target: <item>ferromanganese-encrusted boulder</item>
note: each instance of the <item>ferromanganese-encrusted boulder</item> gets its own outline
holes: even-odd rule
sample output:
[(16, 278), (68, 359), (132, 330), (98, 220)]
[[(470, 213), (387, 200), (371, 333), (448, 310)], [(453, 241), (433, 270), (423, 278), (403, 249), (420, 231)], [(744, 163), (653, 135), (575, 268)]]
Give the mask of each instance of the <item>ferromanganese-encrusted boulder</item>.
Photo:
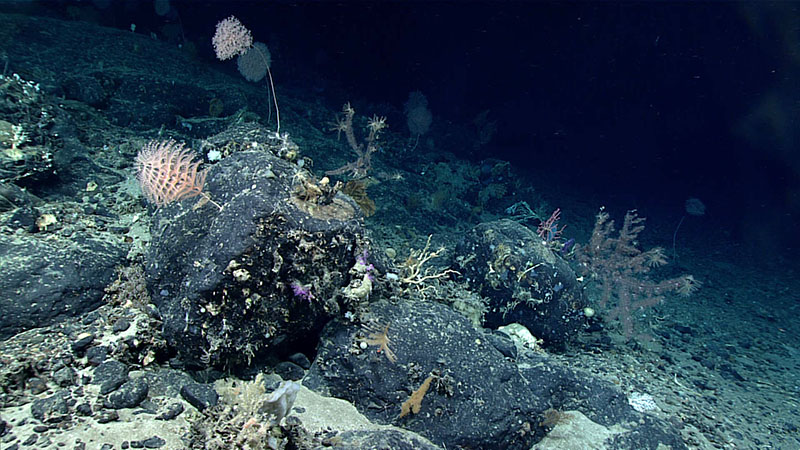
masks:
[(511, 220), (501, 220), (479, 224), (469, 231), (457, 246), (455, 256), (460, 266), (459, 270), (471, 287), (490, 299), (484, 325), (493, 328), (512, 323), (523, 324), (536, 338), (543, 339), (545, 347), (560, 348), (574, 338), (585, 322), (584, 309), (586, 305), (581, 286), (576, 281), (577, 277), (566, 261), (557, 254), (535, 233), (523, 225)]
[(150, 294), (162, 317), (165, 337), (186, 364), (197, 367), (215, 365), (242, 366), (269, 352), (288, 352), (315, 347), (320, 329), (328, 320), (358, 306), (369, 292), (364, 288), (356, 295), (362, 279), (353, 269), (364, 251), (361, 215), (358, 207), (350, 198), (319, 182), (298, 165), (273, 155), (263, 143), (255, 145), (242, 135), (235, 146), (263, 149), (233, 152), (210, 169), (204, 191), (220, 208), (200, 197), (162, 207), (154, 215), (151, 227), (152, 241), (146, 254), (146, 273)]

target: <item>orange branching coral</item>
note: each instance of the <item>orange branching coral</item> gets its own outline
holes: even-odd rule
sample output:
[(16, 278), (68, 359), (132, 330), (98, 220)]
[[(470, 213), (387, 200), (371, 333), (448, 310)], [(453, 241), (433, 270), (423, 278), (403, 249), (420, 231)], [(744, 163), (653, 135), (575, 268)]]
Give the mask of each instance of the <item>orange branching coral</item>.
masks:
[(401, 405), (401, 412), (398, 418), (402, 418), (410, 413), (417, 414), (421, 408), (421, 402), (430, 387), (434, 377), (433, 375), (429, 375), (423, 382), (421, 386), (417, 390), (413, 391), (409, 398)]
[(389, 347), (391, 341), (388, 335), (389, 324), (386, 324), (382, 329), (381, 326), (369, 325), (364, 325), (363, 329), (367, 333), (366, 337), (360, 338), (361, 341), (369, 345), (377, 345), (379, 346), (377, 350), (378, 353), (384, 353), (389, 361), (393, 363), (397, 361), (396, 355)]

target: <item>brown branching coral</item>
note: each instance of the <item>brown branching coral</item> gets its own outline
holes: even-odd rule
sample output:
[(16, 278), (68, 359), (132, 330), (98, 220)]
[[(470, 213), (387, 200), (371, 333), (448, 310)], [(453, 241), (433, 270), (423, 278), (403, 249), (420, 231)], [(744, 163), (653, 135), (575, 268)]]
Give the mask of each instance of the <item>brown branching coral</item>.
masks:
[(358, 143), (353, 130), (353, 122), (355, 111), (351, 106), (350, 103), (346, 103), (343, 107), (342, 113), (336, 120), (333, 130), (340, 134), (344, 132), (349, 145), (358, 158), (356, 160), (336, 169), (326, 172), (326, 175), (338, 175), (349, 172), (355, 178), (365, 178), (372, 168), (371, 161), (371, 157), (374, 152), (378, 150), (377, 144), (381, 131), (388, 127), (385, 117), (380, 117), (376, 115), (369, 119), (367, 125), (368, 135), (365, 140), (365, 143)]
[(609, 220), (609, 214), (602, 210), (598, 213), (593, 233), (588, 244), (579, 248), (576, 254), (579, 262), (586, 275), (600, 286), (599, 298), (597, 304), (599, 311), (607, 321), (619, 323), (626, 341), (633, 337), (644, 339), (650, 337), (644, 333), (637, 333), (635, 329), (635, 320), (636, 314), (661, 302), (666, 294), (673, 292), (683, 295), (690, 295), (700, 287), (700, 282), (690, 275), (686, 275), (657, 282), (647, 278), (646, 274), (653, 269), (666, 263), (666, 257), (662, 248), (657, 247), (644, 251), (638, 248), (637, 237), (644, 229), (644, 218), (639, 217), (635, 209), (626, 213), (622, 227), (615, 238), (614, 220)]

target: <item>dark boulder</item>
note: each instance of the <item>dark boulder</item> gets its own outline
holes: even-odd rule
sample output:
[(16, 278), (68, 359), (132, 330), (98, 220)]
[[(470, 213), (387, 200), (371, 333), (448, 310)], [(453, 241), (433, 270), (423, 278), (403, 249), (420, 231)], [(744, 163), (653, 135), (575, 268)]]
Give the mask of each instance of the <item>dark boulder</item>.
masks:
[(25, 330), (57, 323), (67, 317), (78, 317), (101, 306), (105, 287), (115, 279), (115, 268), (124, 261), (125, 249), (122, 243), (112, 241), (108, 236), (89, 237), (78, 235), (70, 238), (48, 234), (0, 236), (0, 282), (0, 340)]
[(358, 206), (348, 197), (317, 181), (298, 165), (273, 155), (265, 142), (253, 138), (264, 134), (242, 132), (224, 143), (211, 139), (206, 142), (206, 150), (217, 144), (227, 152), (239, 145), (242, 151), (235, 151), (210, 169), (204, 191), (212, 200), (198, 207), (196, 200), (185, 200), (160, 208), (155, 214), (151, 227), (153, 238), (146, 255), (146, 272), (149, 290), (164, 320), (163, 330), (168, 343), (178, 351), (182, 361), (192, 366), (204, 367), (225, 363), (247, 365), (266, 351), (277, 350), (284, 354), (312, 350), (316, 344), (316, 336), (327, 321), (341, 314), (358, 300), (346, 296), (343, 289), (352, 281), (349, 273), (362, 249), (362, 228)]
[[(516, 361), (507, 358), (495, 348), (489, 335), (443, 304), (431, 302), (403, 300), (395, 305), (382, 300), (371, 305), (371, 325), (361, 327), (342, 320), (332, 321), (325, 327), (317, 357), (302, 385), (322, 394), (347, 400), (373, 422), (394, 425), (413, 431), (446, 448), (489, 448), (528, 449), (541, 440), (557, 423), (575, 418), (569, 411), (578, 411), (599, 425), (625, 431), (613, 437), (615, 442), (627, 442), (631, 445), (609, 447), (653, 449), (665, 444), (675, 449), (685, 448), (678, 431), (666, 421), (634, 411), (624, 392), (614, 385), (568, 367), (548, 356), (527, 351)], [(431, 379), (417, 409), (403, 416), (403, 406), (427, 381)], [(386, 333), (393, 360), (375, 342), (375, 332)]]
[(585, 323), (584, 308), (586, 304), (581, 286), (577, 283), (577, 277), (566, 261), (546, 244), (541, 237), (523, 225), (510, 220), (501, 220), (479, 224), (467, 233), (457, 246), (455, 256), (460, 265), (459, 270), (471, 287), (490, 300), (484, 325), (490, 329), (511, 323), (523, 324), (535, 337), (543, 340), (546, 348), (561, 349), (576, 336)]

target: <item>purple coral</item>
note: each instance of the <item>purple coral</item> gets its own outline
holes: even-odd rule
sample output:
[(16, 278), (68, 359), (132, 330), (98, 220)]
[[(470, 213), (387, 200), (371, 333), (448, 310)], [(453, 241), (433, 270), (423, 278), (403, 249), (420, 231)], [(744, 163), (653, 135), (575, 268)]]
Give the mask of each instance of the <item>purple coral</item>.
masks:
[(310, 287), (303, 285), (296, 281), (291, 284), (292, 291), (295, 297), (299, 297), (310, 302), (314, 297), (310, 290)]
[(357, 256), (357, 264), (362, 265), (370, 281), (373, 281), (374, 279), (372, 272), (374, 269), (374, 265), (368, 262), (369, 254), (366, 248), (361, 255)]

